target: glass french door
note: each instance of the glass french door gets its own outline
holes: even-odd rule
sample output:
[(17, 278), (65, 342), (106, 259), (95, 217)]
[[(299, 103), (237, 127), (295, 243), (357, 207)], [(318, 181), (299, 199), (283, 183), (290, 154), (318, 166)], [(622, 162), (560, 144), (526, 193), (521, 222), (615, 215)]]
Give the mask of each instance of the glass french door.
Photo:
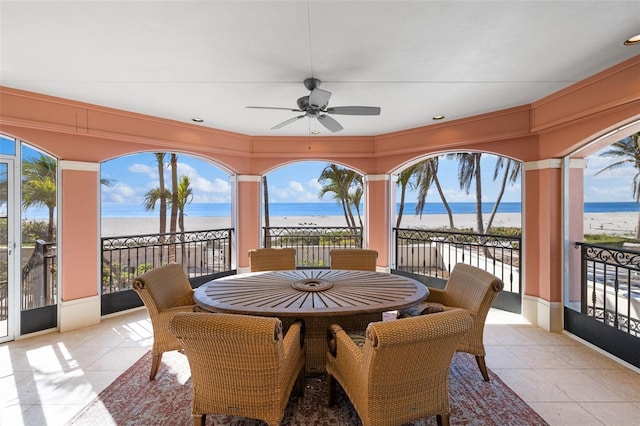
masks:
[(13, 174), (13, 160), (0, 158), (0, 342), (11, 340), (15, 337), (15, 333), (17, 329), (16, 321), (18, 316), (16, 297), (16, 287), (13, 281), (15, 266), (15, 231), (16, 227), (15, 208), (13, 204), (14, 197)]

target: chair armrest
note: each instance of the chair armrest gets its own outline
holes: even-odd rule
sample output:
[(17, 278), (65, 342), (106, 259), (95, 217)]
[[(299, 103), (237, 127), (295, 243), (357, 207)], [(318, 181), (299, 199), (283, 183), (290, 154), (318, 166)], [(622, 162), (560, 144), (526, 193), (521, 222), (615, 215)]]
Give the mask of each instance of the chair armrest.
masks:
[[(293, 371), (300, 356), (304, 357), (304, 323), (302, 320), (298, 320), (291, 324), (283, 339), (284, 357), (281, 366), (281, 377), (286, 377), (299, 372)], [(304, 363), (302, 363), (303, 368), (304, 370)]]
[(428, 302), (439, 303), (445, 305), (446, 293), (445, 291), (440, 289), (429, 287), (429, 294), (426, 300)]
[(283, 339), (283, 344), (286, 354), (293, 350), (300, 349), (304, 347), (305, 332), (305, 323), (301, 320), (297, 320), (291, 324), (286, 334)]
[(329, 352), (331, 356), (345, 363), (356, 364), (358, 369), (363, 360), (363, 352), (340, 326), (336, 324), (333, 324), (328, 327), (328, 340)]
[(159, 314), (164, 316), (167, 315), (172, 316), (179, 312), (194, 312), (194, 309), (195, 305), (185, 305), (181, 306), (178, 306), (164, 309), (159, 311)]

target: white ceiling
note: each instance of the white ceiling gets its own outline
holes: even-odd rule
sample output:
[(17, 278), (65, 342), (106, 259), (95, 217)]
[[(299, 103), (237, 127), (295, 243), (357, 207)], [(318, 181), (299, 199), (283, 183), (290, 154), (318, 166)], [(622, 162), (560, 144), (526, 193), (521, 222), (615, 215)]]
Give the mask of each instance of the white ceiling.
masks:
[[(325, 135), (376, 135), (435, 123), (431, 116), (442, 114), (449, 120), (530, 103), (640, 53), (640, 45), (628, 47), (621, 42), (640, 31), (640, 0), (629, 1), (332, 1), (322, 0), (270, 1), (0, 1), (1, 34), (0, 85), (191, 123), (194, 116), (205, 120), (201, 125), (251, 135), (298, 136), (316, 129)], [(333, 93), (328, 106), (361, 105), (382, 107), (381, 116), (334, 116), (345, 129), (332, 134), (314, 119), (303, 119), (276, 131), (271, 127), (298, 114), (291, 111), (247, 109), (249, 105), (295, 108), (297, 98), (309, 94), (302, 81), (311, 76), (322, 80), (321, 88)]]

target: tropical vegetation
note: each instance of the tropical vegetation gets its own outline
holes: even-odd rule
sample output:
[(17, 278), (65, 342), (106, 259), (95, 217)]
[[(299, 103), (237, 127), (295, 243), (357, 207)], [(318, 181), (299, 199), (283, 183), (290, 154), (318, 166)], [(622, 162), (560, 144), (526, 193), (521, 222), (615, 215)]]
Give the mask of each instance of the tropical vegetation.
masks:
[(55, 209), (57, 202), (56, 180), (57, 170), (57, 162), (54, 158), (41, 154), (37, 157), (24, 161), (22, 165), (22, 208), (24, 212), (31, 207), (46, 207), (48, 212), (47, 241), (54, 241), (55, 219)]
[(167, 209), (170, 209), (170, 224), (169, 232), (173, 241), (175, 238), (175, 234), (178, 228), (183, 232), (185, 231), (184, 219), (185, 215), (185, 208), (193, 199), (193, 190), (189, 176), (184, 175), (178, 177), (177, 162), (178, 156), (172, 152), (170, 155), (170, 162), (168, 166), (171, 170), (171, 187), (167, 188), (165, 183), (164, 172), (165, 166), (164, 161), (166, 153), (155, 153), (158, 171), (159, 186), (151, 189), (144, 195), (143, 205), (146, 211), (151, 211), (155, 210), (156, 204), (159, 204), (159, 234), (163, 240), (166, 233), (166, 227)]
[[(327, 194), (331, 194), (332, 198), (342, 206), (344, 216), (348, 227), (353, 228), (362, 227), (362, 221), (360, 209), (359, 207), (363, 193), (363, 176), (353, 170), (333, 164), (328, 164), (322, 171), (317, 181), (322, 185), (318, 195), (321, 199)], [(358, 219), (357, 224), (353, 212), (354, 208)]]
[[(608, 149), (600, 154), (602, 156), (614, 157), (617, 160), (612, 163), (599, 170), (596, 175), (609, 171), (628, 166), (630, 165), (635, 168), (635, 174), (632, 180), (632, 191), (633, 197), (636, 203), (640, 203), (640, 131), (612, 144)], [(640, 212), (639, 212), (636, 230), (636, 239), (640, 239)]]
[[(508, 182), (515, 183), (521, 175), (521, 163), (517, 161), (503, 157), (498, 157), (493, 176), (494, 182), (501, 176), (501, 183), (498, 195), (491, 212), (486, 227), (482, 210), (482, 202), (483, 198), (482, 187), (481, 153), (468, 153), (463, 152), (444, 155), (448, 159), (455, 159), (458, 163), (458, 179), (460, 187), (468, 194), (474, 188), (476, 207), (476, 232), (481, 234), (488, 233), (491, 228), (500, 203), (504, 194)], [(397, 184), (400, 188), (399, 212), (397, 218), (396, 227), (400, 229), (407, 189), (414, 189), (418, 191), (415, 210), (415, 214), (422, 216), (426, 203), (427, 196), (430, 188), (434, 185), (448, 215), (450, 229), (455, 229), (453, 215), (439, 181), (438, 176), (439, 156), (426, 159), (407, 167), (399, 174)]]

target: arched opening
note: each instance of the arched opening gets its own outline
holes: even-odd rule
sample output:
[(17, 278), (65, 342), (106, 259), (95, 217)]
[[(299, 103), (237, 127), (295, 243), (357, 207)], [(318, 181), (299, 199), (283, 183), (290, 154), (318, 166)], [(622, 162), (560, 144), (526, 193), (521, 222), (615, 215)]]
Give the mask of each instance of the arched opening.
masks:
[(564, 311), (565, 315), (565, 329), (624, 360), (636, 366), (640, 366), (640, 272), (640, 165), (640, 134), (637, 123), (619, 129), (595, 140), (568, 158), (565, 185), (570, 195), (570, 201), (566, 207), (567, 225), (566, 257), (569, 267), (565, 279)]
[(364, 200), (363, 175), (353, 169), (333, 163), (318, 161), (304, 161), (285, 165), (269, 172), (262, 177), (263, 199), (262, 207), (263, 231), (263, 246), (268, 247), (294, 247), (297, 251), (297, 266), (302, 267), (329, 267), (329, 251), (333, 248), (362, 248), (365, 243), (363, 234), (364, 220)]
[(396, 216), (394, 231), (395, 270), (399, 272), (420, 275), (425, 283), (436, 288), (443, 288), (449, 275), (456, 263), (467, 263), (489, 271), (503, 280), (505, 287), (494, 306), (517, 313), (521, 313), (522, 282), (521, 278), (520, 251), (522, 244), (521, 162), (508, 158), (480, 152), (451, 152), (416, 160), (397, 172), (396, 187)]
[(232, 222), (231, 189), (228, 173), (208, 161), (190, 155), (167, 152), (141, 153), (115, 158), (101, 164), (101, 274), (102, 315), (141, 305), (141, 301), (131, 289), (132, 279), (146, 271), (170, 262), (177, 262), (182, 264), (194, 287), (218, 275), (228, 273), (232, 270)]

